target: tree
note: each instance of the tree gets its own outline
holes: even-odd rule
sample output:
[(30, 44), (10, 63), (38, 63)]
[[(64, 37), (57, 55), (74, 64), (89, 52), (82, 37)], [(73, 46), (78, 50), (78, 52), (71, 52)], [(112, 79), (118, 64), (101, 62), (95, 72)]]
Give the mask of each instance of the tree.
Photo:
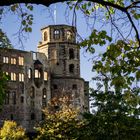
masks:
[(3, 106), (4, 99), (6, 95), (5, 96), (6, 83), (9, 78), (8, 76), (1, 71), (1, 68), (0, 71), (0, 111), (2, 108), (2, 104)]
[[(81, 10), (86, 17), (87, 18), (93, 21), (93, 27), (90, 36), (82, 41), (80, 45), (86, 48), (86, 51), (89, 51), (93, 56), (93, 71), (95, 71), (98, 76), (93, 78), (97, 83), (97, 89), (91, 89), (91, 95), (93, 98), (93, 106), (97, 108), (97, 110), (94, 110), (94, 114), (89, 121), (89, 128), (93, 129), (98, 140), (99, 139), (104, 136), (107, 139), (115, 139), (126, 138), (125, 135), (129, 133), (127, 139), (131, 138), (132, 134), (136, 134), (136, 139), (140, 137), (139, 130), (140, 98), (140, 89), (139, 85), (140, 75), (140, 39), (139, 22), (140, 16), (139, 12), (140, 8), (140, 1), (138, 0), (100, 0), (89, 0), (87, 1), (79, 0), (77, 1), (68, 1), (69, 8), (74, 11), (74, 21), (76, 21), (76, 10)], [(45, 6), (58, 2), (64, 2), (63, 0), (41, 1), (16, 0), (14, 1), (6, 0), (0, 2), (0, 6), (8, 6), (12, 9), (13, 6), (17, 8), (13, 8), (13, 11), (18, 10), (18, 8), (15, 3), (25, 3), (27, 8), (28, 2), (35, 4), (41, 4)], [(96, 54), (96, 48), (102, 47), (100, 49), (104, 48), (102, 54)], [(25, 31), (24, 27), (29, 27), (23, 22), (22, 24)], [(98, 27), (100, 22), (101, 27)], [(97, 56), (95, 59), (94, 54)], [(133, 130), (129, 129), (133, 127)]]
[(0, 139), (3, 140), (28, 140), (26, 136), (25, 135), (25, 131), (22, 127), (18, 126), (17, 126), (16, 122), (10, 121), (5, 121), (3, 126), (0, 130)]
[(80, 116), (79, 109), (73, 107), (71, 103), (69, 102), (70, 98), (68, 96), (64, 96), (59, 98), (54, 97), (50, 102), (48, 107), (44, 109), (44, 119), (41, 123), (39, 127), (37, 127), (37, 131), (39, 132), (39, 135), (37, 139), (41, 140), (44, 139), (51, 139), (56, 140), (63, 139), (67, 140), (70, 139), (72, 140), (79, 139), (84, 131), (83, 127), (85, 126), (85, 123), (83, 119), (80, 119)]
[[(0, 111), (2, 109), (2, 105), (4, 101), (5, 95), (5, 93), (6, 83), (9, 78), (6, 74), (2, 72), (1, 65), (3, 64), (0, 64)], [(0, 29), (0, 47), (5, 48), (13, 48), (13, 46), (12, 46), (10, 41), (6, 35), (7, 34), (3, 33), (2, 29)]]
[(5, 48), (13, 48), (13, 46), (12, 46), (10, 41), (6, 35), (7, 34), (3, 33), (2, 29), (0, 29), (0, 47)]

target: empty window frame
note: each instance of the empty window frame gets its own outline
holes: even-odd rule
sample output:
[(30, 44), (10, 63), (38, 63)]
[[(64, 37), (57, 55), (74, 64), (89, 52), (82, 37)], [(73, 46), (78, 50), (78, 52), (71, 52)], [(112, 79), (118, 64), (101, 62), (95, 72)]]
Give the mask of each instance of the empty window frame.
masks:
[(44, 41), (47, 41), (47, 32), (45, 30), (44, 35)]
[(58, 87), (55, 83), (53, 86), (53, 89), (58, 89)]
[(16, 58), (11, 58), (11, 64), (14, 64), (15, 66), (16, 62)]
[(60, 39), (60, 31), (58, 30), (54, 30), (54, 39)]
[(9, 58), (7, 57), (3, 57), (3, 63), (9, 63)]
[(35, 120), (35, 114), (33, 113), (31, 113), (31, 120)]
[(12, 95), (12, 101), (15, 106), (16, 103), (16, 92), (13, 92)]
[(75, 84), (73, 84), (72, 87), (73, 90), (77, 90), (77, 85)]
[(71, 47), (69, 50), (69, 59), (74, 59), (74, 51)]
[(35, 78), (40, 78), (41, 76), (40, 71), (37, 69), (35, 69)]
[(37, 60), (37, 53), (36, 52), (32, 52), (33, 58), (33, 60)]
[(31, 79), (32, 77), (32, 69), (30, 67), (28, 70), (28, 78)]
[(22, 95), (20, 98), (20, 102), (23, 103), (24, 103), (24, 97)]
[(69, 71), (70, 73), (74, 73), (74, 64), (70, 64), (69, 67)]
[(10, 94), (9, 92), (6, 92), (5, 103), (5, 104), (9, 104)]
[(16, 73), (13, 73), (12, 71), (11, 75), (11, 79), (12, 81), (16, 81)]
[(24, 57), (19, 57), (19, 65), (24, 65)]
[(66, 32), (67, 40), (71, 40), (72, 39), (72, 35), (71, 31), (68, 31)]
[(22, 82), (24, 81), (24, 74), (20, 73), (19, 74), (19, 81)]
[(45, 70), (44, 75), (44, 81), (47, 81), (48, 79), (48, 74)]

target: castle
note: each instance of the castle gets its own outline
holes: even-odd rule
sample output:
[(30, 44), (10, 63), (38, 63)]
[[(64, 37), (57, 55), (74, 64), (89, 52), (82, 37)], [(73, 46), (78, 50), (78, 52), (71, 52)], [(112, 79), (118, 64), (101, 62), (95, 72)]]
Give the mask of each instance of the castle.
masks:
[(82, 112), (89, 110), (89, 101), (88, 82), (85, 82), (83, 78), (80, 77), (80, 49), (76, 42), (76, 28), (72, 26), (64, 25), (51, 25), (41, 29), (42, 35), (42, 39), (39, 43), (37, 48), (37, 52), (29, 52), (20, 50), (12, 49), (0, 48), (0, 62), (2, 71), (9, 75), (10, 79), (7, 84), (6, 91), (6, 95), (5, 102), (3, 106), (3, 109), (0, 113), (0, 121), (9, 120), (13, 120), (20, 124), (27, 129), (27, 131), (32, 129), (35, 123), (42, 120), (43, 116), (42, 112), (42, 108), (46, 107), (49, 100), (54, 97), (65, 92), (71, 94), (73, 97), (72, 105), (80, 107)]

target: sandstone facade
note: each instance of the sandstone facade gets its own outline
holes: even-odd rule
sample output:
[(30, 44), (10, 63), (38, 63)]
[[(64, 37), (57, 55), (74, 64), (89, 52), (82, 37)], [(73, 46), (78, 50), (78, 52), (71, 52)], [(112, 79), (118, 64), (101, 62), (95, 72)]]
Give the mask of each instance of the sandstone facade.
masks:
[(42, 39), (39, 43), (37, 48), (37, 52), (29, 52), (18, 50), (12, 49), (0, 48), (0, 64), (2, 69), (10, 78), (7, 85), (6, 90), (6, 97), (2, 112), (0, 112), (0, 118), (1, 122), (8, 119), (13, 120), (25, 127), (28, 131), (32, 130), (33, 126), (38, 122), (42, 120), (43, 115), (42, 112), (42, 108), (46, 107), (49, 100), (55, 96), (58, 96), (64, 93), (71, 94), (72, 98), (72, 103), (75, 107), (79, 107), (82, 112), (89, 110), (89, 105), (88, 82), (83, 81), (85, 80), (80, 77), (80, 50), (76, 42), (76, 28), (71, 26), (65, 25), (51, 25), (41, 29), (42, 35)]

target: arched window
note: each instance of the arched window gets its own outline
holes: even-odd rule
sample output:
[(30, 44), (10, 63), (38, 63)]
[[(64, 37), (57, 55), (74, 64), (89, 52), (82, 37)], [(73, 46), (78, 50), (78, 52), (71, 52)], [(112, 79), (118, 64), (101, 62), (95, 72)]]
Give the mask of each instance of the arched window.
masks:
[(34, 87), (31, 87), (30, 92), (30, 96), (31, 98), (35, 98), (35, 91)]
[(47, 81), (48, 79), (48, 74), (45, 70), (44, 72), (44, 81)]
[(20, 82), (24, 82), (24, 74), (23, 73), (19, 73), (19, 80)]
[(40, 78), (41, 76), (40, 71), (37, 69), (35, 69), (35, 78)]
[(67, 40), (71, 40), (72, 39), (72, 35), (71, 31), (67, 31)]
[(60, 39), (60, 31), (58, 30), (54, 30), (54, 39)]
[(69, 67), (69, 71), (70, 73), (74, 73), (74, 64), (70, 64)]
[(32, 69), (30, 69), (32, 68), (28, 69), (28, 78), (31, 79), (32, 77)]
[(71, 49), (69, 49), (69, 59), (74, 59), (74, 51), (71, 47)]
[(45, 30), (44, 35), (44, 41), (47, 41), (47, 32)]

